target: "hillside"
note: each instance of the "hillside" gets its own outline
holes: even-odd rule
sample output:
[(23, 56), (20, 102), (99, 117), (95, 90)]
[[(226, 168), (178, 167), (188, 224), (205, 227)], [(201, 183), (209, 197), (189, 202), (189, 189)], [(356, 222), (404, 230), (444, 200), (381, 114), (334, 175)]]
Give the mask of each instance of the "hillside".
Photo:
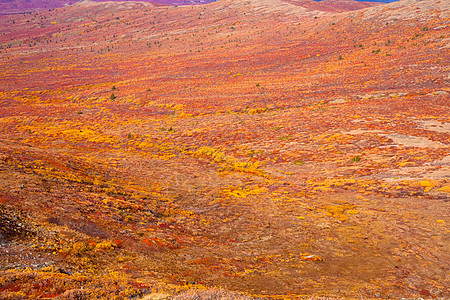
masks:
[[(29, 13), (60, 8), (72, 5), (81, 1), (79, 0), (12, 0), (0, 2), (0, 15), (5, 14), (16, 14)], [(139, 0), (142, 2), (148, 3), (156, 6), (169, 5), (175, 6), (182, 5), (196, 5), (203, 4), (211, 2), (210, 0), (154, 0), (150, 1), (146, 0)], [(129, 0), (118, 1), (114, 0), (94, 0), (97, 2), (127, 2), (125, 1), (134, 2)]]
[(109, 299), (164, 298), (194, 289), (222, 288), (254, 297), (297, 299), (322, 296), (350, 299), (449, 298), (449, 155), (449, 3), (445, 1), (403, 1), (346, 12), (322, 11), (279, 0), (223, 0), (200, 6), (157, 6), (142, 2), (81, 2), (67, 7), (28, 14), (0, 16), (0, 299)]
[[(16, 14), (36, 12), (38, 11), (47, 10), (69, 6), (80, 1), (77, 0), (54, 0), (50, 1), (46, 0), (12, 0), (10, 1), (4, 1), (0, 2), (0, 15), (5, 14)], [(372, 1), (346, 0), (323, 0), (319, 1), (313, 0), (283, 0), (287, 2), (312, 9), (336, 12), (340, 12), (360, 9), (372, 6), (378, 5), (383, 2), (387, 2), (382, 0)], [(200, 5), (215, 2), (211, 0), (140, 0), (139, 1), (151, 4), (157, 6), (162, 6), (166, 5), (170, 6), (191, 5)], [(94, 0), (97, 2), (120, 2), (122, 1), (110, 0)], [(134, 0), (123, 0), (124, 1), (128, 1), (132, 2)]]

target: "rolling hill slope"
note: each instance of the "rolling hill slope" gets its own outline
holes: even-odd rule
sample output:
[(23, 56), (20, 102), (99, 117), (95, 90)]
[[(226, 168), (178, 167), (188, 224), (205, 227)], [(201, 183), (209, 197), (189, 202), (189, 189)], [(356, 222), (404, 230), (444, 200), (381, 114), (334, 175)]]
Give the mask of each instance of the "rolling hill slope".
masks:
[[(0, 2), (0, 14), (14, 14), (27, 13), (64, 7), (77, 3), (80, 1), (72, 0), (59, 0), (55, 1), (37, 0), (28, 1), (24, 0), (15, 0), (13, 1), (4, 1)], [(305, 7), (322, 10), (337, 12), (339, 12), (364, 8), (371, 6), (378, 5), (383, 1), (372, 1), (340, 0), (327, 0), (323, 1), (307, 0), (287, 0), (287, 2)], [(153, 1), (143, 0), (139, 2), (151, 3), (156, 6), (166, 5), (170, 6), (191, 5), (200, 5), (215, 2), (210, 0), (151, 0)], [(96, 2), (112, 2), (105, 0), (96, 0)]]
[(0, 244), (0, 297), (8, 299), (56, 298), (65, 299), (117, 299), (179, 295), (187, 290), (221, 287), (255, 297), (296, 298), (319, 296), (346, 298), (448, 298), (449, 148), (449, 4), (444, 1), (405, 1), (341, 12), (302, 6), (281, 0), (222, 0), (201, 6), (157, 6), (142, 2), (80, 2), (71, 6), (29, 14), (0, 16)]

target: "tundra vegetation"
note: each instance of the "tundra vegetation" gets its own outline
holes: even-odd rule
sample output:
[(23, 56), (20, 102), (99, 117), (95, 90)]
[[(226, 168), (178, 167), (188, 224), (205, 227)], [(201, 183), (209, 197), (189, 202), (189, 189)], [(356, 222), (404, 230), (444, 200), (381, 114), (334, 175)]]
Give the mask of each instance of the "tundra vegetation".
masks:
[(321, 2), (266, 0), (223, 0), (199, 6), (158, 6), (137, 2), (79, 2), (68, 7), (0, 17), (0, 299), (146, 299), (216, 297), (292, 299), (329, 297), (342, 298), (449, 298), (449, 131), (449, 1), (408, 0), (382, 5), (343, 2), (333, 7)]

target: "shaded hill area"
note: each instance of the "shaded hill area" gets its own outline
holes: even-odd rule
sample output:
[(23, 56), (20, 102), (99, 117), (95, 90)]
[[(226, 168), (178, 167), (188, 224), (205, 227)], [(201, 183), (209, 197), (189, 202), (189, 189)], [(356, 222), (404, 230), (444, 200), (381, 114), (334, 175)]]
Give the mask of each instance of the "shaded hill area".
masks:
[[(0, 14), (16, 14), (36, 12), (36, 11), (51, 10), (58, 8), (66, 7), (81, 1), (77, 0), (9, 0), (0, 2)], [(153, 0), (151, 1), (143, 0), (139, 2), (151, 3), (156, 6), (163, 6), (168, 5), (172, 6), (185, 5), (195, 5), (204, 4), (212, 2), (208, 0)], [(96, 2), (136, 2), (131, 0), (112, 1), (104, 0), (96, 0)]]
[(140, 2), (83, 2), (67, 7), (28, 14), (0, 16), (0, 293), (1, 299), (114, 299), (165, 298), (219, 287), (255, 298), (299, 299), (317, 296), (341, 298), (448, 298), (449, 225), (449, 68), (448, 1), (410, 0), (339, 13), (312, 9), (277, 0), (224, 0), (200, 6), (155, 6)]

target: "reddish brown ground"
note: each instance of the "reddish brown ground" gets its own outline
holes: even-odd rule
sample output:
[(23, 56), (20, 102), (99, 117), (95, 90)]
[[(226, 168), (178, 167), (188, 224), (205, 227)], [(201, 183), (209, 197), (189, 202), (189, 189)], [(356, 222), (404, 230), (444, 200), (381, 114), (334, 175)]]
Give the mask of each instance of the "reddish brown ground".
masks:
[(284, 298), (319, 296), (350, 298), (448, 298), (449, 170), (448, 3), (444, 1), (406, 1), (343, 13), (313, 11), (277, 0), (249, 1), (223, 0), (203, 6), (185, 7), (153, 7), (140, 3), (84, 3), (56, 10), (23, 15), (0, 16), (0, 214), (0, 297), (10, 299), (76, 297), (77, 293), (88, 299), (136, 298), (151, 293), (175, 294), (192, 287), (222, 287), (247, 294)]

